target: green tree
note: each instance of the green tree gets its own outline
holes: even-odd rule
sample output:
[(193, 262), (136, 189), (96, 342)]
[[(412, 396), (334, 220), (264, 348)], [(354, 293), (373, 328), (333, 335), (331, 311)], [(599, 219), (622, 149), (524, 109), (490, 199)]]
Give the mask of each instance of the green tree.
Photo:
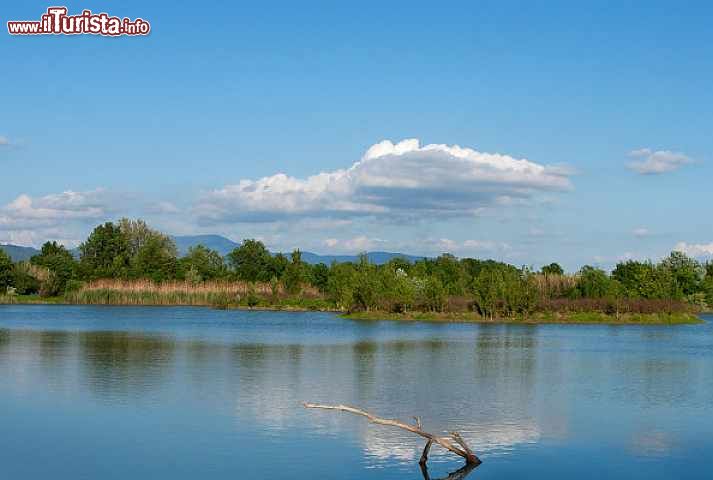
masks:
[(535, 308), (538, 295), (537, 285), (533, 274), (526, 268), (518, 269), (513, 266), (497, 262), (491, 262), (483, 265), (473, 282), (473, 291), (476, 310), (483, 316), (493, 318), (497, 316), (511, 316), (517, 314), (528, 314)]
[(136, 256), (144, 245), (151, 241), (155, 244), (162, 243), (162, 248), (166, 250), (166, 254), (177, 257), (177, 249), (174, 241), (168, 236), (157, 230), (150, 228), (145, 221), (138, 219), (133, 220), (126, 218), (121, 218), (118, 223), (118, 227), (122, 234), (125, 236), (129, 255), (132, 258)]
[(409, 274), (413, 265), (410, 261), (405, 258), (401, 257), (394, 257), (389, 260), (385, 266), (395, 271), (401, 270), (403, 273)]
[(585, 298), (604, 298), (610, 293), (610, 279), (605, 271), (588, 265), (581, 268), (578, 274), (576, 289), (578, 296)]
[(301, 252), (297, 249), (292, 252), (291, 261), (287, 266), (283, 278), (283, 283), (287, 292), (292, 295), (295, 295), (300, 293), (302, 285), (305, 282), (306, 278), (305, 266), (301, 259)]
[(462, 266), (456, 257), (450, 254), (442, 254), (432, 262), (432, 274), (437, 277), (448, 295), (463, 295), (465, 292), (465, 280), (464, 271)]
[(545, 275), (562, 275), (564, 274), (564, 270), (558, 263), (554, 262), (553, 263), (543, 266), (541, 270), (541, 273)]
[(271, 277), (282, 278), (290, 262), (290, 260), (282, 253), (278, 253), (271, 257), (268, 263), (268, 269), (270, 273)]
[(635, 298), (658, 299), (671, 298), (675, 296), (675, 290), (672, 280), (671, 272), (660, 266), (655, 265), (650, 262), (643, 262), (632, 260), (624, 262), (620, 262), (615, 268), (612, 273), (612, 278), (621, 284), (622, 295), (627, 298)]
[(274, 266), (270, 253), (265, 247), (263, 243), (254, 239), (245, 239), (241, 245), (228, 254), (227, 258), (229, 263), (233, 269), (237, 278), (244, 281), (253, 282), (257, 281), (268, 282), (273, 275), (272, 267)]
[(506, 315), (522, 314), (526, 315), (532, 312), (536, 307), (538, 295), (538, 288), (536, 283), (535, 276), (528, 268), (524, 267), (517, 271), (510, 269), (506, 269), (504, 277), (505, 283), (504, 301), (505, 311)]
[(19, 262), (14, 265), (12, 285), (16, 290), (16, 294), (24, 295), (35, 294), (39, 292), (40, 288), (40, 282), (36, 276), (31, 273), (31, 270), (39, 268), (38, 267), (34, 267), (28, 262)]
[(350, 311), (353, 309), (355, 301), (354, 298), (354, 293), (356, 285), (356, 278), (357, 274), (355, 266), (350, 263), (333, 263), (330, 269), (327, 289), (331, 299), (339, 309)]
[(31, 257), (30, 262), (35, 265), (46, 267), (50, 271), (50, 275), (45, 281), (41, 282), (41, 294), (44, 296), (56, 296), (64, 293), (68, 283), (75, 278), (77, 267), (77, 263), (71, 253), (63, 246), (53, 241), (54, 242), (47, 242), (43, 245), (39, 254)]
[(4, 294), (7, 290), (7, 288), (14, 285), (13, 263), (11, 259), (4, 250), (0, 249), (0, 294)]
[(502, 299), (504, 288), (504, 281), (501, 268), (483, 268), (478, 270), (473, 282), (473, 290), (475, 305), (479, 314), (485, 317), (493, 318), (498, 312), (498, 306)]
[(442, 312), (445, 308), (447, 297), (447, 291), (441, 280), (437, 276), (432, 276), (426, 278), (422, 286), (417, 293), (420, 305), (425, 309), (429, 311)]
[(358, 263), (357, 265), (353, 293), (353, 297), (357, 308), (368, 311), (375, 309), (377, 307), (379, 298), (379, 283), (376, 275), (377, 271), (376, 266), (370, 263), (366, 254), (360, 254)]
[(198, 245), (190, 247), (186, 255), (179, 260), (180, 268), (186, 278), (188, 276), (187, 272), (193, 272), (190, 277), (195, 281), (209, 281), (222, 278), (226, 275), (227, 271), (226, 266), (222, 257), (218, 252), (202, 245)]
[(177, 269), (177, 259), (175, 255), (175, 249), (168, 248), (164, 238), (157, 236), (149, 236), (140, 247), (135, 255), (131, 259), (130, 271), (132, 276), (136, 278), (148, 278), (156, 282), (161, 282), (175, 278)]
[(705, 294), (707, 306), (709, 309), (713, 309), (713, 261), (711, 261), (706, 264), (706, 275), (704, 279), (703, 286), (703, 290)]
[(329, 273), (329, 267), (323, 263), (319, 263), (312, 266), (309, 273), (309, 280), (312, 285), (317, 288), (320, 292), (325, 293), (328, 291)]
[(461, 260), (464, 271), (464, 275), (466, 276), (466, 280), (472, 285), (472, 283), (480, 272), (485, 262), (481, 260), (470, 258), (465, 258)]
[(86, 241), (80, 245), (80, 256), (79, 269), (83, 276), (88, 279), (105, 278), (120, 278), (128, 275), (130, 263), (130, 254), (128, 242), (126, 236), (122, 233), (120, 228), (111, 222), (108, 222), (95, 228)]
[(380, 308), (397, 313), (405, 312), (411, 309), (415, 303), (416, 289), (416, 284), (400, 266), (396, 263), (390, 262), (379, 269), (380, 277), (379, 295), (380, 297)]
[(701, 284), (706, 273), (704, 268), (699, 262), (689, 257), (684, 252), (674, 251), (665, 259), (661, 263), (661, 267), (670, 273), (673, 284), (671, 288), (681, 296), (686, 296), (694, 294), (700, 291)]

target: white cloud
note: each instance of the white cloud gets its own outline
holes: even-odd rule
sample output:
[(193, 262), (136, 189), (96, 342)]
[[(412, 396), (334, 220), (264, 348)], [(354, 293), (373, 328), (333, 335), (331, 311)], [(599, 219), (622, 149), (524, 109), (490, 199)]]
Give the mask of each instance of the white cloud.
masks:
[(0, 147), (5, 146), (9, 146), (10, 144), (8, 137), (0, 135)]
[(638, 238), (642, 238), (646, 237), (650, 235), (650, 231), (646, 228), (640, 227), (641, 228), (637, 228), (632, 231), (633, 235)]
[(112, 204), (116, 204), (112, 195), (101, 189), (81, 192), (69, 191), (34, 198), (26, 194), (20, 195), (12, 201), (0, 208), (0, 241), (25, 245), (37, 245), (49, 239), (61, 240), (68, 244), (74, 243), (82, 236), (86, 226), (103, 220), (113, 211)]
[(680, 242), (674, 246), (674, 250), (679, 251), (685, 253), (690, 256), (696, 257), (707, 256), (713, 256), (713, 242), (706, 244), (691, 244), (684, 242)]
[(506, 243), (502, 242), (486, 241), (474, 240), (467, 240), (463, 242), (463, 249), (470, 250), (481, 250), (492, 251), (501, 250), (503, 251), (511, 249), (510, 245)]
[(202, 224), (242, 222), (264, 222), (290, 218), (327, 217), (347, 218), (356, 216), (420, 218), (424, 217), (471, 216), (481, 212), (483, 208), (531, 199), (538, 193), (569, 190), (571, 186), (566, 169), (546, 166), (524, 159), (516, 159), (506, 155), (482, 153), (468, 148), (435, 144), (422, 147), (415, 138), (394, 144), (387, 140), (371, 146), (362, 158), (347, 169), (325, 172), (303, 179), (291, 177), (281, 173), (256, 180), (244, 180), (207, 193), (193, 209)]
[(169, 215), (181, 213), (181, 211), (174, 203), (166, 201), (159, 201), (154, 203), (147, 206), (147, 212), (151, 213), (160, 214), (164, 214)]
[(475, 240), (471, 239), (460, 241), (447, 238), (425, 238), (414, 240), (399, 240), (393, 241), (376, 238), (371, 238), (364, 235), (346, 239), (328, 238), (322, 241), (322, 246), (328, 248), (330, 252), (355, 253), (378, 250), (385, 250), (417, 255), (437, 256), (443, 253), (449, 253), (460, 256), (485, 254), (492, 255), (509, 253), (512, 249), (508, 243), (485, 240)]
[(59, 194), (53, 194), (35, 198), (25, 194), (20, 195), (14, 200), (0, 209), (0, 228), (19, 227), (30, 225), (54, 225), (68, 220), (99, 219), (104, 217), (107, 210), (107, 199), (104, 190), (99, 189), (91, 191), (83, 192), (66, 191)]
[(484, 254), (491, 255), (500, 255), (508, 252), (512, 249), (510, 245), (504, 242), (488, 240), (481, 240), (469, 239), (460, 241), (447, 238), (427, 238), (403, 244), (402, 247), (410, 251), (421, 252), (431, 255), (436, 255), (444, 253), (449, 253), (458, 256), (479, 256)]
[(329, 238), (324, 240), (324, 245), (330, 248), (332, 248), (337, 247), (340, 243), (341, 242), (337, 239), (333, 238)]
[(434, 252), (443, 253), (453, 253), (460, 249), (460, 245), (456, 241), (446, 238), (441, 238), (437, 240), (430, 242), (426, 241), (426, 248), (431, 247), (430, 250)]
[(364, 235), (348, 239), (342, 239), (330, 238), (323, 241), (324, 246), (325, 246), (336, 251), (355, 253), (369, 251), (381, 248), (388, 243), (384, 240), (376, 238), (370, 238)]
[(663, 150), (657, 151), (653, 151), (647, 148), (636, 150), (629, 152), (629, 157), (636, 159), (627, 164), (628, 168), (640, 174), (659, 174), (677, 170), (683, 166), (692, 162), (692, 159), (682, 153)]

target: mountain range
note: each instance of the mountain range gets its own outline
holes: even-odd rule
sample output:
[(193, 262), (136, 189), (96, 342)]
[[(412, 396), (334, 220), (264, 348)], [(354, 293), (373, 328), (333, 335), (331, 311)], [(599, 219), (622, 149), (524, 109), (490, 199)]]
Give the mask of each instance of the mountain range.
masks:
[[(172, 236), (180, 256), (185, 255), (191, 247), (201, 244), (218, 252), (224, 256), (240, 245), (240, 244), (220, 235), (194, 235), (190, 236)], [(328, 265), (334, 262), (341, 263), (358, 261), (358, 255), (322, 255), (311, 252), (302, 252), (302, 260), (307, 263), (312, 264), (324, 263)], [(40, 250), (30, 247), (2, 244), (0, 248), (6, 252), (14, 262), (27, 260), (32, 256), (38, 254)], [(400, 253), (377, 251), (372, 252), (366, 252), (369, 261), (374, 264), (383, 264), (394, 258), (402, 258), (413, 262), (424, 257)], [(78, 257), (78, 249), (71, 250), (74, 255)], [(284, 252), (289, 257), (290, 252)]]
[(0, 244), (0, 249), (4, 251), (11, 258), (13, 262), (16, 262), (28, 260), (34, 255), (38, 254), (40, 250), (30, 247), (11, 245)]
[[(200, 244), (217, 251), (224, 256), (240, 245), (240, 244), (220, 235), (195, 235), (193, 236), (174, 236), (172, 237), (178, 249), (180, 257), (185, 255), (190, 247)], [(358, 261), (358, 255), (322, 255), (306, 251), (302, 251), (302, 260), (307, 263), (312, 264), (324, 263), (328, 265), (334, 262), (340, 263), (353, 262)], [(383, 264), (394, 258), (403, 258), (412, 262), (421, 259), (422, 257), (400, 253), (377, 251), (372, 252), (366, 252), (369, 261), (374, 264)], [(291, 252), (283, 252), (288, 258)]]

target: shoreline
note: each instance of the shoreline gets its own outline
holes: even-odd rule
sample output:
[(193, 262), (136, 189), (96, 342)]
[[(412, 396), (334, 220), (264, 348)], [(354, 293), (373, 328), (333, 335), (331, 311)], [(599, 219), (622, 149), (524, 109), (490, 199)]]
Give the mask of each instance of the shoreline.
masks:
[(623, 314), (618, 317), (598, 312), (591, 312), (564, 314), (537, 313), (527, 317), (520, 316), (489, 319), (473, 313), (410, 312), (403, 314), (398, 314), (382, 312), (358, 312), (341, 314), (340, 317), (353, 320), (378, 321), (428, 322), (441, 323), (505, 324), (536, 325), (544, 324), (577, 325), (690, 325), (706, 323), (699, 315), (704, 314), (684, 313)]
[(252, 306), (237, 304), (219, 305), (180, 303), (89, 303), (69, 302), (63, 297), (14, 296), (14, 297), (0, 296), (0, 305), (53, 305), (134, 306), (157, 307), (199, 307), (226, 310), (292, 312), (314, 312), (333, 313), (345, 320), (449, 323), (537, 325), (542, 324), (581, 325), (688, 325), (706, 323), (699, 315), (709, 314), (713, 312), (685, 313), (620, 314), (619, 317), (598, 312), (585, 312), (564, 314), (554, 313), (536, 313), (527, 317), (522, 316), (490, 318), (483, 317), (473, 312), (417, 312), (395, 313), (377, 311), (365, 312), (345, 312), (341, 310), (325, 308), (312, 308), (296, 305), (258, 305)]

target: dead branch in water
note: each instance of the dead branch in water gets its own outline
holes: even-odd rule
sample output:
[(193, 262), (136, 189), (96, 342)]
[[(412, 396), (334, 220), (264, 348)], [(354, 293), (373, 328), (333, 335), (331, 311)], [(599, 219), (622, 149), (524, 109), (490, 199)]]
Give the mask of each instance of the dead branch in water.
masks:
[(420, 464), (421, 472), (423, 476), (424, 480), (464, 480), (470, 473), (474, 469), (479, 465), (475, 464), (468, 464), (464, 465), (456, 471), (450, 473), (445, 477), (437, 479), (431, 477), (428, 471), (428, 467), (424, 464)]
[(311, 408), (342, 411), (366, 417), (372, 423), (376, 424), (396, 427), (411, 432), (428, 440), (423, 452), (419, 463), (424, 466), (427, 461), (429, 452), (433, 442), (452, 452), (464, 458), (467, 465), (480, 465), (481, 461), (468, 446), (462, 437), (456, 432), (452, 432), (451, 437), (455, 442), (451, 441), (448, 437), (443, 437), (437, 436), (422, 430), (420, 417), (416, 417), (416, 424), (413, 425), (404, 423), (397, 420), (380, 418), (368, 412), (358, 408), (344, 405), (327, 405), (308, 403), (303, 403), (304, 408)]

